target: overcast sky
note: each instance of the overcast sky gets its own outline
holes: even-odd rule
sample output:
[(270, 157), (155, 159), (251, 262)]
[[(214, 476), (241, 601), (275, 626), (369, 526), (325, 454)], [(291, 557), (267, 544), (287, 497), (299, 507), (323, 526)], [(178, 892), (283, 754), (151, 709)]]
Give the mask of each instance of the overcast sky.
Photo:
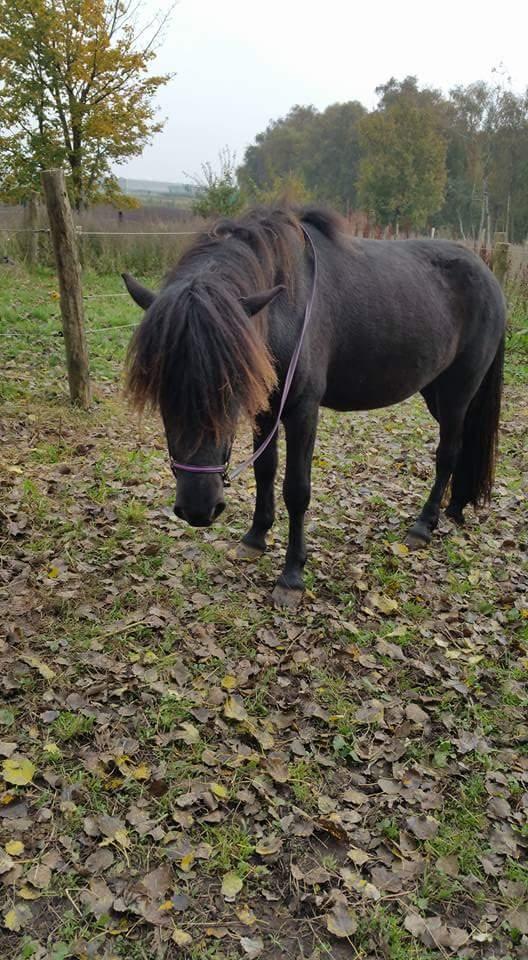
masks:
[[(215, 161), (221, 148), (228, 145), (241, 162), (246, 147), (270, 120), (284, 115), (295, 104), (312, 104), (321, 109), (334, 102), (358, 99), (370, 108), (376, 103), (375, 87), (393, 77), (416, 74), (421, 83), (444, 89), (482, 79), (491, 79), (491, 69), (503, 63), (517, 91), (528, 87), (528, 2), (524, 0), (442, 0), (433, 4), (422, 0), (248, 0), (179, 0), (165, 34), (156, 64), (156, 72), (175, 71), (177, 75), (159, 95), (160, 115), (168, 118), (165, 128), (143, 154), (117, 169), (122, 176), (178, 181), (199, 173), (202, 161)], [(140, 6), (145, 12), (158, 10), (161, 1), (147, 0)]]

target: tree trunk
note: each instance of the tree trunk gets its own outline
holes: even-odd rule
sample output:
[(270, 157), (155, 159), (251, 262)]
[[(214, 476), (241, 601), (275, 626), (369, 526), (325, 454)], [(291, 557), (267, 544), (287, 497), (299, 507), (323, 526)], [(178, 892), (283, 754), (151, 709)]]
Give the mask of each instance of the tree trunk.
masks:
[(511, 193), (509, 191), (507, 198), (506, 214), (505, 231), (505, 238), (507, 242), (509, 240), (510, 220)]
[(81, 132), (75, 127), (73, 127), (72, 136), (72, 144), (73, 148), (69, 156), (70, 166), (71, 166), (74, 204), (76, 210), (80, 211), (83, 205), (84, 198), (83, 181), (82, 154)]
[(481, 212), (478, 233), (478, 239), (477, 241), (479, 250), (484, 244), (484, 231), (487, 206), (487, 182), (484, 178), (482, 186)]
[(26, 250), (27, 262), (30, 267), (36, 267), (39, 257), (39, 237), (38, 232), (39, 210), (39, 197), (37, 191), (31, 191), (28, 202), (26, 222), (28, 231), (28, 240)]
[(493, 259), (492, 264), (494, 273), (503, 288), (507, 276), (509, 265), (509, 245), (507, 241), (507, 234), (503, 232), (495, 234), (495, 242), (493, 252)]

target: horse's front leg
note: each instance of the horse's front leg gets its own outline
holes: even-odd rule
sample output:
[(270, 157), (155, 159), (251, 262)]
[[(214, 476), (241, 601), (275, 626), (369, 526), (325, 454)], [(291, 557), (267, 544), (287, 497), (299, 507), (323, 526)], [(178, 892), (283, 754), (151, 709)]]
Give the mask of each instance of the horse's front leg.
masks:
[(317, 426), (318, 407), (313, 407), (303, 410), (297, 409), (284, 420), (286, 433), (287, 455), (283, 494), (289, 516), (289, 536), (285, 564), (272, 596), (278, 605), (291, 607), (297, 605), (304, 589), (303, 570), (307, 557), (304, 530), (305, 514), (309, 506), (311, 489), (311, 465)]
[[(244, 536), (237, 554), (244, 559), (254, 557), (264, 552), (266, 548), (266, 534), (272, 526), (275, 518), (274, 484), (278, 461), (277, 444), (277, 435), (275, 435), (267, 447), (254, 463), (254, 471), (256, 482), (256, 500), (252, 526)], [(263, 419), (258, 433), (253, 434), (253, 447), (255, 452), (273, 428), (273, 420)]]

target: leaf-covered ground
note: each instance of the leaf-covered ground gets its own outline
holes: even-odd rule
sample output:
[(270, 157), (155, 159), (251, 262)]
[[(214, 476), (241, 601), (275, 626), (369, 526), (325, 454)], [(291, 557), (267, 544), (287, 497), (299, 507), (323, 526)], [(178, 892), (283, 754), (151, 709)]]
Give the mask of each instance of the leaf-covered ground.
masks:
[[(458, 530), (443, 518), (429, 551), (408, 554), (401, 541), (430, 484), (436, 429), (419, 399), (376, 413), (345, 416), (323, 412), (315, 458), (307, 598), (294, 614), (274, 611), (269, 597), (285, 548), (285, 511), (281, 504), (270, 552), (255, 565), (236, 561), (233, 550), (251, 519), (253, 480), (247, 474), (234, 485), (221, 523), (207, 531), (192, 531), (171, 516), (172, 482), (157, 421), (136, 423), (118, 391), (123, 349), (136, 314), (123, 298), (87, 302), (97, 401), (90, 415), (71, 410), (67, 403), (53, 277), (3, 270), (1, 282), (2, 401), (0, 719), (0, 951), (1, 960), (83, 958), (226, 960), (253, 958), (432, 960), (449, 957), (501, 959), (528, 957), (528, 627), (526, 495), (527, 368), (510, 356), (498, 477), (493, 507)], [(117, 280), (91, 277), (87, 293), (96, 296), (118, 290)]]

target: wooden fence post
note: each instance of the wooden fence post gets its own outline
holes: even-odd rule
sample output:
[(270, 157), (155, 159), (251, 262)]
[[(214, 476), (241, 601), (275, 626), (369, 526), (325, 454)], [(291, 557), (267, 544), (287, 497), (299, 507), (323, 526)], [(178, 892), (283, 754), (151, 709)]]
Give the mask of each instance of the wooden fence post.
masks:
[(31, 191), (29, 197), (26, 220), (28, 231), (28, 241), (26, 249), (27, 260), (29, 267), (34, 267), (38, 263), (39, 255), (39, 236), (38, 232), (39, 210), (39, 197), (37, 191)]
[(85, 331), (80, 266), (77, 248), (76, 233), (62, 170), (42, 171), (41, 179), (45, 195), (51, 236), (58, 272), (62, 321), (65, 343), (68, 374), (71, 401), (86, 409), (90, 406), (91, 398), (88, 357)]
[(508, 271), (509, 265), (509, 245), (507, 241), (507, 234), (500, 232), (495, 232), (492, 264), (493, 272), (503, 288)]

